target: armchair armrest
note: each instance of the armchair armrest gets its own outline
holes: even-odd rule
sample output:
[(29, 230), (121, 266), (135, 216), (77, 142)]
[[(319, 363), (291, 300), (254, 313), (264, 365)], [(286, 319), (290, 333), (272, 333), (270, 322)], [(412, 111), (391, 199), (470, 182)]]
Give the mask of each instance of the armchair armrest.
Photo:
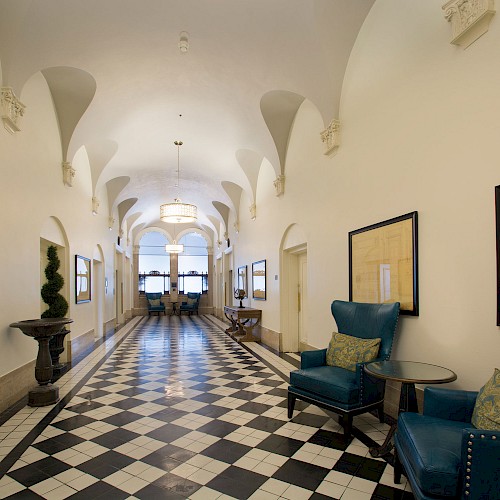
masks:
[(463, 430), (461, 455), (463, 471), (463, 485), (462, 490), (468, 499), (475, 500), (490, 498), (495, 498), (498, 494), (500, 483), (500, 475), (498, 469), (498, 464), (500, 461), (500, 432), (487, 430), (478, 429), (471, 427)]
[(303, 351), (301, 354), (301, 361), (300, 368), (305, 369), (315, 367), (322, 366), (326, 364), (326, 355), (327, 349), (307, 351)]
[(478, 393), (474, 391), (455, 390), (449, 389), (430, 387), (426, 387), (424, 393), (424, 407), (423, 414), (429, 416), (455, 421), (470, 422), (476, 399)]

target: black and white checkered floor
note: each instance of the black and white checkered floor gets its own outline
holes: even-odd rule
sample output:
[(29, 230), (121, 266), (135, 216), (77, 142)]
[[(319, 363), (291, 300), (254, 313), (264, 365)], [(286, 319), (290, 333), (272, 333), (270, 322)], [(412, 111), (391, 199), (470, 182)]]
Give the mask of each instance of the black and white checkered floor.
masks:
[[(298, 402), (293, 420), (289, 421), (286, 414), (287, 377), (295, 358), (281, 359), (258, 344), (237, 344), (222, 331), (223, 324), (211, 316), (135, 318), (58, 380), (62, 400), (55, 407), (41, 408), (24, 407), (4, 413), (0, 430), (0, 498), (31, 499), (186, 499), (287, 499), (291, 500), (333, 498), (345, 500), (389, 499), (408, 500), (413, 498), (408, 485), (394, 485), (392, 467), (384, 460), (371, 458), (363, 438), (354, 440), (346, 450), (338, 436), (339, 427), (335, 420), (316, 407)], [(355, 425), (369, 438), (381, 443), (389, 427), (370, 415), (355, 418)]]

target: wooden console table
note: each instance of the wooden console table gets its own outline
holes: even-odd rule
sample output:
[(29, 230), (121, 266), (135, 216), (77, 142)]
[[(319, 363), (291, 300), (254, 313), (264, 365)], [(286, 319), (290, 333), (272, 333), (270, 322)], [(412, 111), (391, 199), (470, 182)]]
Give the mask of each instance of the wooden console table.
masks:
[(225, 331), (232, 337), (239, 342), (245, 342), (252, 341), (257, 342), (260, 340), (252, 335), (253, 328), (260, 322), (262, 312), (261, 310), (247, 307), (242, 308), (231, 306), (224, 306), (224, 313), (227, 319), (231, 321), (231, 326)]

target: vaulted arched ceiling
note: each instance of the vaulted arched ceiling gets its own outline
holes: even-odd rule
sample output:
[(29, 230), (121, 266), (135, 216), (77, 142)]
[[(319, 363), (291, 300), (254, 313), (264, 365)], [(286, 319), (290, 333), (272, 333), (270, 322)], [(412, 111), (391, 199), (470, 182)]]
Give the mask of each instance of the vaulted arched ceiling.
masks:
[[(91, 168), (93, 197), (107, 191), (110, 216), (128, 219), (128, 227), (143, 228), (159, 223), (159, 206), (174, 199), (180, 190), (181, 200), (198, 205), (199, 225), (219, 233), (221, 223), (225, 228), (244, 190), (249, 200), (255, 200), (260, 166), (267, 160), (277, 175), (286, 173), (286, 155), (290, 130), (297, 110), (304, 98), (312, 101), (322, 115), (325, 125), (338, 116), (341, 86), (349, 55), (360, 28), (374, 0), (104, 0), (0, 1), (0, 54), (2, 86), (11, 87), (20, 97), (25, 81), (41, 70), (52, 94), (60, 127), (62, 156), (69, 161), (82, 146), (86, 148)], [(184, 141), (180, 156), (180, 183), (177, 187), (177, 151), (174, 140)], [(188, 51), (179, 50), (180, 34), (188, 32)], [(244, 206), (239, 216), (249, 217), (249, 211)], [(29, 120), (30, 109), (26, 109), (24, 119)]]

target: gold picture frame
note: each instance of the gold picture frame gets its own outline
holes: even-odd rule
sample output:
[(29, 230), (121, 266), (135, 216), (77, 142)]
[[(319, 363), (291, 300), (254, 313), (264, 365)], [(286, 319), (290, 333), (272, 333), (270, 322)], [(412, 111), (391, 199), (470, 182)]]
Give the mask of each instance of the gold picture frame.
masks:
[(418, 249), (417, 211), (349, 232), (349, 301), (372, 303), (388, 303), (401, 302), (400, 310), (401, 314), (418, 316)]
[(75, 254), (75, 296), (77, 304), (91, 301), (91, 263), (90, 259)]

